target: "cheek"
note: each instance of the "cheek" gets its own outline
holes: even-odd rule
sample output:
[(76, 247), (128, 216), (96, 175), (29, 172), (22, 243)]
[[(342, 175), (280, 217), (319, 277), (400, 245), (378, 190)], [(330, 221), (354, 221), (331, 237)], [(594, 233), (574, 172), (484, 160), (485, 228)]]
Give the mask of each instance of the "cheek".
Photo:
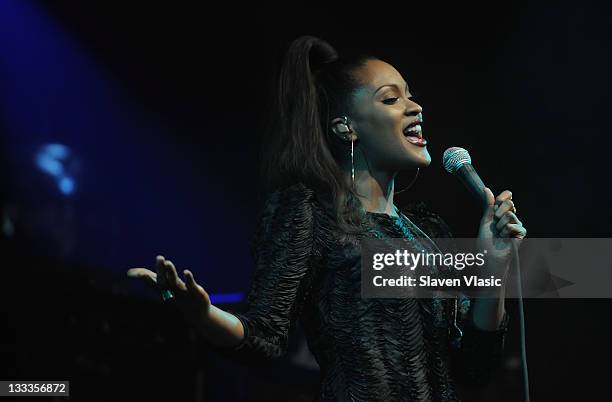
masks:
[(379, 137), (393, 135), (397, 135), (397, 130), (401, 128), (401, 114), (391, 108), (385, 109), (373, 108), (367, 117), (367, 125), (369, 134)]
[(387, 157), (399, 149), (401, 145), (401, 139), (398, 134), (398, 118), (388, 111), (372, 110), (364, 121), (362, 121), (361, 132), (362, 143), (369, 151), (371, 156), (377, 159), (380, 157)]

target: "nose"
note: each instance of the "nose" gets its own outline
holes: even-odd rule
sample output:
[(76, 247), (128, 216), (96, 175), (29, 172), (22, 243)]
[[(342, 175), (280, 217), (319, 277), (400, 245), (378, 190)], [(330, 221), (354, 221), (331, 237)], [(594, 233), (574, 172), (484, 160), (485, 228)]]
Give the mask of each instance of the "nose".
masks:
[(423, 108), (417, 103), (411, 99), (407, 99), (406, 102), (406, 107), (405, 114), (408, 116), (414, 116), (419, 114), (423, 112)]

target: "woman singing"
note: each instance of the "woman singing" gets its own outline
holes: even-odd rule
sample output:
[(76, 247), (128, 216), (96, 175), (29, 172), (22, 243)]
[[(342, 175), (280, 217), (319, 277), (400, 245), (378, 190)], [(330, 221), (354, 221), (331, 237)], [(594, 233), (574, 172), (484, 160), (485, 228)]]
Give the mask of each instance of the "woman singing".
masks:
[[(320, 401), (459, 401), (456, 382), (483, 384), (500, 358), (507, 324), (503, 289), (481, 298), (361, 299), (360, 241), (367, 238), (404, 238), (416, 249), (431, 247), (431, 238), (452, 236), (446, 224), (421, 203), (402, 211), (394, 205), (395, 177), (399, 171), (426, 168), (431, 160), (422, 132), (423, 108), (413, 100), (406, 81), (392, 65), (372, 56), (341, 58), (330, 44), (313, 37), (300, 37), (292, 43), (283, 62), (275, 108), (276, 120), (265, 143), (267, 153), (262, 166), (268, 194), (252, 244), (256, 268), (248, 299), (248, 311), (234, 314), (212, 305), (205, 289), (196, 282), (192, 273), (184, 270), (184, 280), (180, 279), (172, 262), (158, 255), (155, 272), (142, 268), (132, 268), (127, 274), (155, 283), (165, 299), (174, 297), (181, 311), (207, 341), (229, 355), (247, 359), (275, 359), (286, 354), (289, 329), (299, 319), (305, 331), (309, 346), (321, 369)], [(478, 238), (483, 245), (505, 238), (522, 239), (527, 233), (515, 213), (511, 192), (506, 190), (496, 197), (486, 188), (488, 204), (480, 223)], [(505, 251), (487, 260), (487, 268), (505, 278), (511, 257), (509, 240)], [(461, 342), (454, 342), (455, 334), (462, 334)]]

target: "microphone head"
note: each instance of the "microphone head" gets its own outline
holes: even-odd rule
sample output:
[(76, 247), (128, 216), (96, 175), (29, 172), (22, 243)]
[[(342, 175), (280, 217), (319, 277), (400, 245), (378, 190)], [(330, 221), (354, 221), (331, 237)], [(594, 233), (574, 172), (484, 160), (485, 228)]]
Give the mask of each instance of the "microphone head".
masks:
[(446, 150), (443, 155), (443, 164), (446, 171), (452, 174), (454, 174), (459, 168), (465, 164), (471, 164), (471, 158), (467, 150), (459, 147), (451, 147)]

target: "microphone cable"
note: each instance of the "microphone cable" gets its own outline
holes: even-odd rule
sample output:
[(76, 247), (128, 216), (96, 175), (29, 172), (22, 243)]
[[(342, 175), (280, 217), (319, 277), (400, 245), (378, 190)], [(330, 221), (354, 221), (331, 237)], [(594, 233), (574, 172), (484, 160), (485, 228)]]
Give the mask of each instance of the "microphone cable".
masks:
[(528, 369), (527, 363), (525, 325), (523, 300), (522, 291), (522, 285), (520, 267), (518, 248), (518, 243), (516, 240), (512, 240), (513, 259), (516, 275), (517, 298), (519, 314), (520, 344), (522, 365), (523, 387), (524, 401), (529, 402), (530, 400), (529, 386)]

